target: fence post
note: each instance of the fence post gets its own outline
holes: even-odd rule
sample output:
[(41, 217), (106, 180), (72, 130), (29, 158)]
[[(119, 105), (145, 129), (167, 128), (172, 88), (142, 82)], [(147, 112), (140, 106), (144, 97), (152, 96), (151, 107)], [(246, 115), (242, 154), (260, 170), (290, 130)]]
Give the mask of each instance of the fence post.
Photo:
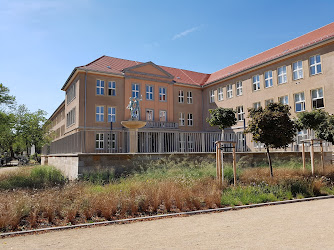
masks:
[(236, 186), (237, 177), (236, 176), (236, 143), (234, 143), (236, 142), (232, 143), (233, 147), (233, 168), (234, 182), (234, 186)]
[(206, 152), (205, 147), (206, 149), (205, 145), (206, 147), (205, 142), (205, 133), (202, 133), (201, 136), (202, 148), (202, 152)]
[(303, 171), (305, 171), (306, 166), (305, 151), (305, 144), (306, 143), (302, 142), (302, 155), (303, 167)]
[(322, 141), (320, 141), (321, 155), (321, 160), (322, 170), (324, 173), (324, 154), (323, 145)]
[(312, 176), (314, 173), (314, 150), (313, 139), (311, 139), (311, 147), (310, 154), (311, 160), (311, 164)]

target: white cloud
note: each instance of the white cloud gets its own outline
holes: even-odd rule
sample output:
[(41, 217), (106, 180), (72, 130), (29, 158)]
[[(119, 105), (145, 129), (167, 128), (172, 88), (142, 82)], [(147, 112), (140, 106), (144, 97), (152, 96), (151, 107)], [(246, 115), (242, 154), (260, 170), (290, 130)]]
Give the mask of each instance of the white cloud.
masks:
[(201, 26), (196, 26), (198, 27), (194, 27), (186, 30), (175, 35), (173, 35), (175, 36), (171, 39), (174, 40), (184, 37), (193, 32), (198, 30)]

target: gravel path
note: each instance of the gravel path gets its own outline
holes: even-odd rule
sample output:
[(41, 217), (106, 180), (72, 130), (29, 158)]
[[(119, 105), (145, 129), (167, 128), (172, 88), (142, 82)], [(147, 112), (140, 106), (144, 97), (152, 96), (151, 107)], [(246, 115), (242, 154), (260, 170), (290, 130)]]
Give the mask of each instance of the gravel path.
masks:
[(58, 231), (37, 235), (31, 235), (0, 239), (0, 249), (133, 249), (236, 249), (334, 249), (334, 199), (327, 199), (297, 203), (240, 210), (209, 214), (198, 215), (149, 221), (120, 225), (113, 225), (98, 227)]

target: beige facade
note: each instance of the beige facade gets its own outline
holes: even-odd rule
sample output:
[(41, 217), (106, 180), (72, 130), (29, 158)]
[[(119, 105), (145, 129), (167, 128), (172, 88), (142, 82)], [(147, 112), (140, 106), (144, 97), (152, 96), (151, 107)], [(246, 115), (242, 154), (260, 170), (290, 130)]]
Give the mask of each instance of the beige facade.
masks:
[[(56, 140), (79, 131), (95, 131), (100, 130), (109, 131), (113, 120), (112, 129), (116, 131), (127, 131), (121, 126), (121, 121), (129, 120), (131, 114), (127, 108), (131, 96), (136, 95), (143, 98), (140, 104), (140, 119), (149, 123), (141, 131), (217, 132), (218, 128), (210, 127), (206, 120), (209, 115), (209, 109), (220, 107), (232, 108), (237, 111), (238, 122), (231, 130), (241, 134), (247, 123), (248, 109), (259, 105), (263, 107), (270, 102), (282, 102), (291, 106), (291, 114), (295, 117), (297, 113), (304, 110), (309, 111), (315, 108), (323, 108), (330, 113), (334, 114), (334, 38), (330, 37), (315, 43), (311, 43), (281, 53), (265, 60), (259, 60), (253, 65), (244, 67), (240, 61), (240, 68), (222, 76), (211, 78), (218, 73), (206, 74), (159, 66), (151, 62), (143, 63), (132, 61), (103, 57), (85, 66), (75, 68), (62, 89), (66, 93), (65, 100), (50, 118), (52, 125), (52, 130), (56, 131)], [(87, 140), (94, 144), (95, 137), (93, 133)], [(117, 60), (115, 66), (109, 66), (109, 61), (113, 62)], [(119, 63), (126, 65), (122, 68)], [(248, 145), (251, 150), (254, 146)]]

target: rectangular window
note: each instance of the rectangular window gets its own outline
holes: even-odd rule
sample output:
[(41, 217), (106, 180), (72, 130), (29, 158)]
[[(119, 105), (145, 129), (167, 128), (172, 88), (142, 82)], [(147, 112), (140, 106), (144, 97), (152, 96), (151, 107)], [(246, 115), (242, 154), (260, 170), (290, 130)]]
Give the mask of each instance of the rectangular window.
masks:
[(265, 88), (268, 88), (273, 86), (273, 81), (272, 72), (271, 70), (266, 72), (265, 73)]
[(188, 113), (187, 125), (189, 126), (193, 126), (193, 114), (189, 113)]
[(178, 113), (180, 114), (179, 119), (179, 125), (181, 126), (185, 126), (185, 114), (183, 113)]
[(97, 80), (96, 87), (96, 94), (99, 95), (104, 95), (104, 80)]
[(219, 87), (217, 91), (218, 95), (218, 101), (222, 101), (223, 99), (223, 87)]
[(108, 122), (115, 122), (116, 120), (116, 108), (114, 107), (108, 107)]
[(153, 86), (149, 85), (146, 85), (146, 100), (153, 100)]
[(227, 85), (226, 90), (227, 88), (227, 98), (232, 98), (233, 97), (233, 93), (232, 84), (228, 84), (230, 85)]
[(189, 91), (187, 93), (187, 104), (192, 104), (193, 102), (192, 93), (193, 92)]
[(311, 91), (312, 101), (312, 107), (313, 109), (324, 108), (323, 90), (322, 88), (321, 88), (317, 89)]
[(295, 112), (298, 112), (305, 111), (305, 101), (304, 92), (300, 92), (302, 93), (298, 93), (294, 95), (295, 103)]
[(167, 112), (163, 110), (160, 110), (159, 113), (159, 121), (161, 121), (166, 122), (167, 120)]
[(253, 108), (257, 110), (258, 109), (261, 107), (261, 103), (259, 102), (255, 102), (257, 103), (253, 103)]
[(166, 88), (163, 87), (159, 87), (159, 101), (166, 101)]
[(238, 106), (237, 109), (237, 117), (238, 121), (243, 121), (244, 119), (244, 113), (243, 106)]
[(256, 75), (252, 77), (253, 92), (254, 91), (256, 91), (260, 89), (260, 82), (259, 75)]
[(103, 149), (104, 147), (104, 134), (102, 133), (96, 133), (96, 149)]
[(116, 82), (113, 81), (109, 81), (108, 84), (108, 95), (111, 96), (116, 96)]
[(269, 100), (265, 100), (265, 106), (267, 106), (271, 103), (273, 103), (273, 99), (267, 99)]
[(284, 96), (282, 96), (278, 98), (278, 99), (281, 104), (288, 105), (289, 104), (288, 99), (288, 95)]
[(132, 86), (132, 97), (135, 98), (139, 98), (139, 84), (133, 83)]
[(104, 120), (104, 106), (96, 106), (96, 122), (103, 122)]
[(183, 90), (179, 90), (179, 93), (178, 97), (179, 103), (184, 103), (184, 94)]
[(146, 112), (146, 120), (149, 121), (153, 121), (154, 119), (154, 110), (152, 109), (147, 109)]
[(190, 151), (190, 152), (194, 150), (194, 143), (193, 136), (191, 135), (187, 135), (187, 141), (188, 151)]
[(278, 76), (278, 84), (282, 84), (287, 82), (287, 79), (286, 66), (281, 66), (283, 67), (279, 67), (277, 72)]
[(239, 80), (236, 84), (236, 96), (241, 96), (243, 92), (242, 89), (243, 91), (242, 86), (242, 82), (240, 81)]
[(66, 126), (68, 127), (74, 124), (75, 124), (75, 108), (74, 108), (68, 112), (66, 118)]
[(322, 72), (321, 65), (320, 55), (316, 55), (311, 57), (310, 58), (310, 72), (311, 76), (314, 75), (318, 74)]
[(210, 96), (210, 103), (213, 103), (214, 101), (214, 90), (210, 90), (209, 94)]
[(66, 92), (67, 105), (68, 104), (76, 97), (76, 82), (74, 83), (70, 86)]
[(113, 133), (108, 134), (107, 143), (108, 141), (108, 148), (109, 152), (113, 152), (113, 153), (117, 152), (117, 137), (116, 133), (112, 132)]
[(297, 80), (303, 78), (303, 74), (302, 61), (296, 61), (298, 62), (294, 62), (293, 65), (293, 80)]

